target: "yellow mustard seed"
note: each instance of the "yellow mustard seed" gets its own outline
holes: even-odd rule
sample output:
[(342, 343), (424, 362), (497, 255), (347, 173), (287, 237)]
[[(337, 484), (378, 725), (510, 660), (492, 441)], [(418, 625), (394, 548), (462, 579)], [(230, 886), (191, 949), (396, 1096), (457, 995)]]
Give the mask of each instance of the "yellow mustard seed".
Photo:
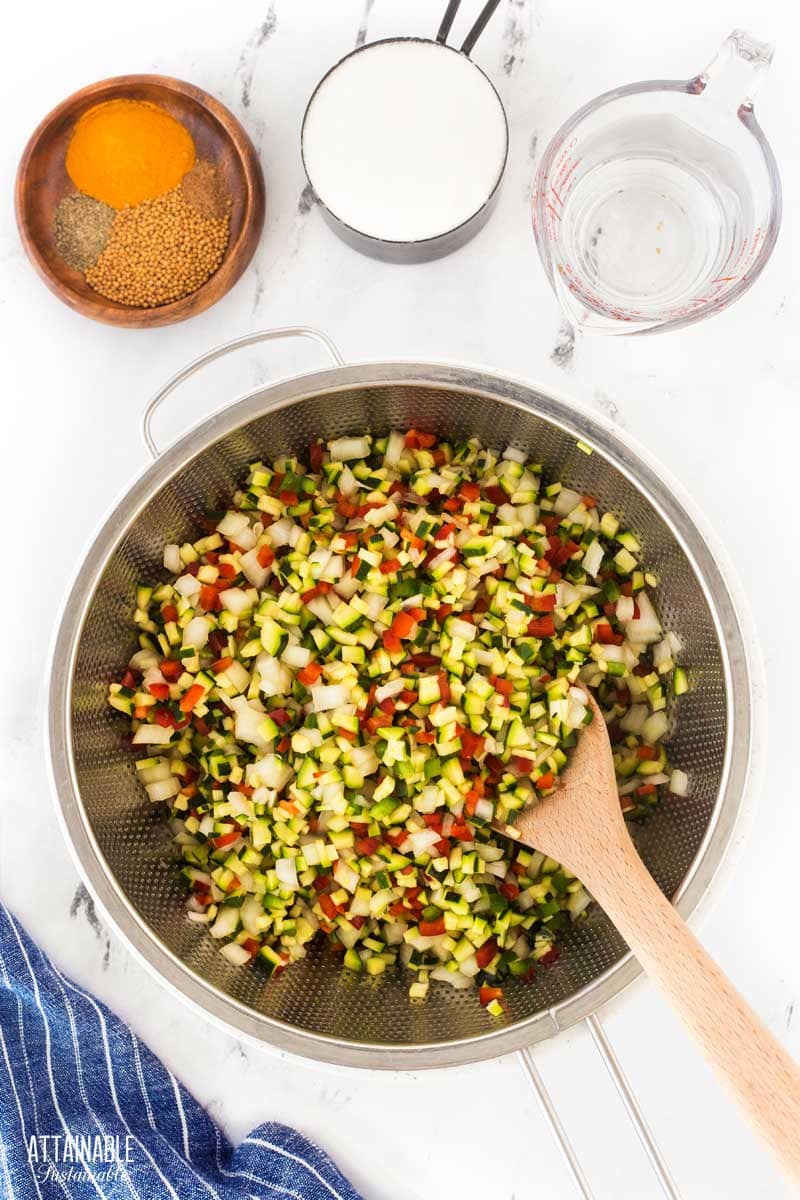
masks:
[(116, 302), (137, 307), (154, 307), (177, 300), (199, 288), (221, 264), (228, 243), (230, 223), (228, 215), (218, 218), (205, 217), (189, 204), (179, 186), (157, 198), (119, 211), (112, 223), (106, 247), (97, 260), (85, 273), (86, 281), (99, 293)]

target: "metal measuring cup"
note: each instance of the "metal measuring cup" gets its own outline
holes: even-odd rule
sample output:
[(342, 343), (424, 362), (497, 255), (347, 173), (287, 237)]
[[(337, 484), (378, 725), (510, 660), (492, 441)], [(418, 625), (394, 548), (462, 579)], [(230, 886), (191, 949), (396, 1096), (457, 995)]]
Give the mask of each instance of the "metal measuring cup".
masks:
[[(342, 239), (356, 249), (375, 258), (400, 263), (416, 263), (441, 257), (461, 247), (484, 226), (495, 206), (508, 155), (508, 124), (502, 101), (488, 76), (468, 57), (500, 1), (488, 0), (459, 49), (449, 46), (446, 41), (461, 0), (450, 0), (435, 39), (411, 37), (385, 39), (364, 45), (344, 57), (325, 74), (313, 92), (306, 108), (301, 131), (301, 153), (307, 177), (327, 221)], [(350, 216), (346, 191), (333, 198), (320, 178), (320, 169), (311, 146), (313, 124), (332, 89), (346, 86), (344, 73), (356, 58), (364, 65), (366, 57), (381, 54), (386, 47), (397, 47), (405, 56), (407, 48), (426, 46), (439, 57), (456, 56), (467, 65), (475, 87), (475, 99), (495, 127), (499, 138), (496, 168), (482, 176), (480, 194), (468, 213), (462, 212), (454, 223), (422, 237), (392, 237), (390, 228), (378, 235)], [(358, 137), (355, 127), (348, 138), (347, 161), (369, 169), (368, 149)], [(476, 131), (469, 126), (470, 115), (454, 111), (447, 114), (453, 133), (465, 140)], [(408, 53), (407, 96), (413, 95), (415, 85), (414, 70), (415, 54)], [(363, 111), (369, 109), (370, 97), (366, 92), (363, 97)], [(398, 96), (398, 119), (402, 121), (402, 99)], [(447, 94), (444, 85), (438, 105), (446, 102)], [(430, 185), (431, 180), (419, 180), (420, 188)]]

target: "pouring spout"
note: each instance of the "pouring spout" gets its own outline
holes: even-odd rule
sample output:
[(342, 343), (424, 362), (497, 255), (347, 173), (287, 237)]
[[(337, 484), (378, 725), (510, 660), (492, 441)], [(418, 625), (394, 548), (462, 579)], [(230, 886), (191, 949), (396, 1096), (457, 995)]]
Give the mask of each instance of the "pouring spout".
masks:
[(754, 97), (762, 76), (771, 63), (775, 47), (767, 42), (758, 41), (742, 29), (735, 29), (724, 41), (715, 57), (701, 73), (691, 81), (691, 89), (699, 94), (707, 94), (709, 99), (719, 106), (737, 111), (752, 109)]

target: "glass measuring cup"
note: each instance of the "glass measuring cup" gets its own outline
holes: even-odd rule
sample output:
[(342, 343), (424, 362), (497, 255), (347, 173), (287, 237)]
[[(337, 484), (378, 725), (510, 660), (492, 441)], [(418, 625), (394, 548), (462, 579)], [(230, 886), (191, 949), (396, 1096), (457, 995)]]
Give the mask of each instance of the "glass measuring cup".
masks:
[(760, 77), (772, 61), (773, 47), (735, 29), (703, 72), (689, 81), (647, 81), (608, 91), (578, 110), (553, 137), (538, 167), (532, 200), (534, 232), (543, 266), (567, 316), (579, 328), (618, 335), (684, 326), (720, 311), (741, 295), (760, 274), (774, 247), (781, 219), (781, 186), (775, 159), (753, 113), (753, 97)]

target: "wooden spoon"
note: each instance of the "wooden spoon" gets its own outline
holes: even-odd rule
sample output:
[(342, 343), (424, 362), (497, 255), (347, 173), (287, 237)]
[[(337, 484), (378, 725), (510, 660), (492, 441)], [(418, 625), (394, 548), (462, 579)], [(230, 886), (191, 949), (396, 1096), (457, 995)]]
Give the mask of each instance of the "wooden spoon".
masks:
[(520, 814), (511, 835), (560, 862), (579, 878), (608, 915), (646, 971), (687, 1026), (708, 1059), (791, 1176), (800, 1184), (800, 1070), (702, 947), (646, 869), (628, 833), (620, 805), (610, 742), (603, 716), (593, 696), (587, 699), (595, 718), (584, 730), (557, 792)]

